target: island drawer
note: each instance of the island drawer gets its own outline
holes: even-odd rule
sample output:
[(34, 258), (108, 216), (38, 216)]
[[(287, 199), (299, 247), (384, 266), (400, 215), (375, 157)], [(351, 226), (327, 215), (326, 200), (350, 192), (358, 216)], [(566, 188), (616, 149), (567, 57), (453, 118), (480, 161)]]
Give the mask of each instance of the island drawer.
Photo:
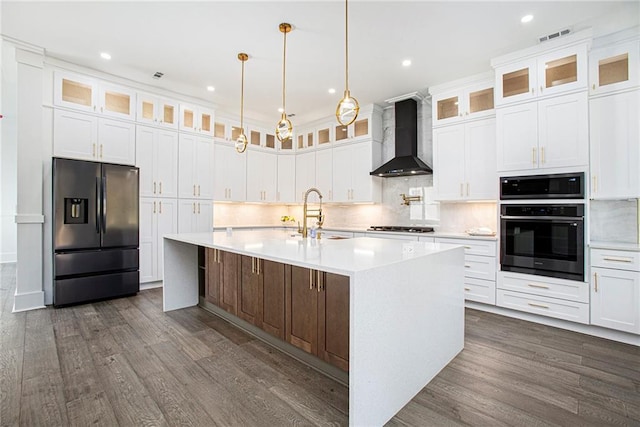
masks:
[(466, 254), (464, 264), (465, 269), (464, 272), (465, 277), (469, 277), (479, 279), (495, 281), (496, 279), (496, 258), (492, 257), (471, 255)]
[(640, 271), (640, 252), (623, 251), (599, 249), (593, 249), (590, 251), (591, 257), (590, 263), (592, 267), (598, 267), (634, 271)]
[(557, 298), (570, 301), (585, 303), (589, 303), (589, 283), (541, 276), (536, 276), (505, 272), (501, 272), (498, 276), (498, 282), (497, 287), (500, 289), (553, 298)]
[(465, 254), (472, 255), (487, 256), (496, 257), (497, 253), (497, 242), (493, 240), (460, 239), (454, 238), (435, 237), (435, 243), (442, 243), (462, 245), (465, 250)]
[(496, 292), (497, 306), (503, 307), (565, 320), (585, 324), (589, 324), (589, 304), (546, 297), (526, 294), (519, 292), (512, 292), (507, 290), (499, 289)]
[(466, 300), (471, 301), (494, 305), (496, 300), (495, 293), (496, 290), (495, 281), (475, 279), (473, 278), (465, 277), (464, 282), (464, 294)]

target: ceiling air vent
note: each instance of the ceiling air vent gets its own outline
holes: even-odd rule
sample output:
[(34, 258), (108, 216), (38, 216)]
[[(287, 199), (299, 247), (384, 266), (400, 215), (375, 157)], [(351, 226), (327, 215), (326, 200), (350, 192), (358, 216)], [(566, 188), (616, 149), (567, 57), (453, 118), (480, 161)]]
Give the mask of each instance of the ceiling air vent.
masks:
[(160, 72), (155, 72), (153, 76), (154, 79), (161, 79), (159, 78), (163, 77), (164, 73)]
[(538, 37), (538, 42), (540, 43), (555, 39), (566, 35), (570, 34), (571, 30), (570, 28), (569, 28), (554, 32), (550, 34)]

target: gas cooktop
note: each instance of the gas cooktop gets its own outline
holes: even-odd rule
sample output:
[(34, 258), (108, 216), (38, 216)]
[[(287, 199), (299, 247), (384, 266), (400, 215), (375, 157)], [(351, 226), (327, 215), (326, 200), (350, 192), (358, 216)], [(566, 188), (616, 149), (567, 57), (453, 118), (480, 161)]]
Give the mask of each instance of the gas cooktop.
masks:
[(377, 231), (400, 232), (423, 233), (433, 232), (434, 228), (430, 227), (416, 226), (371, 226), (367, 231)]

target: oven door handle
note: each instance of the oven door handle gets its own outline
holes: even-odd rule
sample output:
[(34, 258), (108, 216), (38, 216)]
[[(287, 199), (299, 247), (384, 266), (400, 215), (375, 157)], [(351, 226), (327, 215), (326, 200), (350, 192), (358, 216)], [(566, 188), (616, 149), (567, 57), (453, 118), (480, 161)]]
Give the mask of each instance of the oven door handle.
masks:
[(532, 221), (541, 220), (552, 220), (557, 222), (584, 221), (584, 216), (578, 217), (551, 216), (502, 216), (501, 214), (501, 219), (512, 220), (528, 220)]

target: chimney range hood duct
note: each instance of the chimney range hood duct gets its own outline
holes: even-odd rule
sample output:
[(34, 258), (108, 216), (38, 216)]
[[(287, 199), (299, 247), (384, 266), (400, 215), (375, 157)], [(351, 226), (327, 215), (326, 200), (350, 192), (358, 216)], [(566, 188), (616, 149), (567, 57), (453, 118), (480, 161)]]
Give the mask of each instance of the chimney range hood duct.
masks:
[(417, 105), (415, 99), (406, 99), (395, 103), (395, 157), (370, 173), (370, 175), (384, 177), (390, 177), (420, 175), (433, 174), (432, 169), (417, 157)]

